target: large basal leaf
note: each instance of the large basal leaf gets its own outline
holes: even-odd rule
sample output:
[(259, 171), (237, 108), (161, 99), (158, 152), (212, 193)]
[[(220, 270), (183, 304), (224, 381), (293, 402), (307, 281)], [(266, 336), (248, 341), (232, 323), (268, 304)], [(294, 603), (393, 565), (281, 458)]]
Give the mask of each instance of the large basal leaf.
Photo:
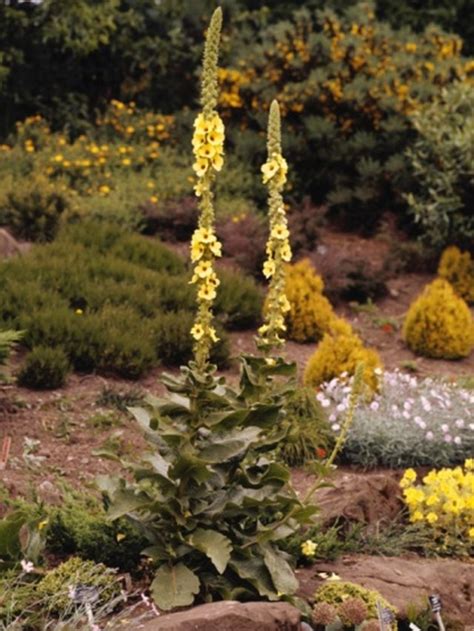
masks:
[(200, 587), (200, 582), (197, 576), (188, 568), (184, 564), (180, 563), (174, 566), (163, 565), (159, 568), (151, 585), (151, 591), (153, 599), (160, 609), (169, 610), (174, 608), (187, 606), (193, 603), (195, 595), (198, 594)]
[(210, 463), (221, 463), (240, 455), (244, 454), (251, 444), (255, 442), (261, 432), (260, 428), (254, 427), (249, 427), (243, 430), (237, 430), (231, 433), (225, 434), (222, 438), (217, 435), (212, 437), (212, 444), (205, 448), (200, 453), (200, 457)]
[(17, 511), (0, 520), (0, 556), (3, 560), (14, 559), (18, 558), (21, 551), (20, 534), (21, 529), (26, 520), (26, 516), (19, 511)]
[(264, 562), (271, 576), (273, 582), (278, 593), (288, 595), (294, 593), (298, 587), (298, 583), (293, 570), (283, 556), (269, 545), (264, 546)]
[(229, 565), (241, 578), (249, 582), (256, 590), (259, 595), (267, 597), (270, 600), (277, 600), (278, 596), (274, 588), (271, 576), (262, 558), (256, 556), (249, 558), (241, 558), (236, 555), (231, 557)]
[(214, 565), (221, 575), (225, 570), (229, 561), (232, 549), (232, 543), (225, 535), (213, 530), (197, 529), (192, 535), (189, 541), (191, 545), (207, 555)]

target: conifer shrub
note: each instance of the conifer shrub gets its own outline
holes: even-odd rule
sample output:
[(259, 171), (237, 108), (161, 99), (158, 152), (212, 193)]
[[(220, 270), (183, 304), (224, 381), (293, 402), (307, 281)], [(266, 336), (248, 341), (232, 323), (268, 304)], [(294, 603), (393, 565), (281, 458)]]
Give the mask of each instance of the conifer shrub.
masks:
[(474, 345), (474, 321), (468, 306), (463, 299), (456, 295), (452, 287), (446, 280), (437, 279), (425, 287), (422, 293), (411, 305), (406, 316), (403, 327), (403, 338), (411, 350), (417, 354), (428, 357), (443, 359), (458, 359), (469, 355)]
[(468, 303), (474, 303), (474, 260), (469, 252), (462, 252), (457, 246), (450, 246), (444, 250), (439, 263), (438, 271), (438, 275), (450, 283), (456, 293)]
[[(22, 337), (22, 332), (11, 330), (0, 330), (0, 369), (4, 366), (8, 358), (15, 343), (19, 342)], [(0, 379), (2, 378), (2, 374), (0, 371)]]
[(378, 388), (378, 379), (377, 374), (382, 365), (379, 355), (375, 350), (365, 347), (361, 339), (353, 330), (350, 324), (340, 318), (336, 318), (331, 325), (330, 331), (324, 335), (316, 350), (307, 363), (304, 374), (304, 383), (309, 386), (317, 386), (342, 374), (353, 375), (358, 364), (362, 362), (364, 366), (363, 379), (370, 389), (374, 391)]
[(318, 342), (329, 329), (331, 324), (335, 317), (332, 307), (328, 300), (323, 294), (324, 285), (322, 279), (313, 268), (309, 259), (303, 259), (299, 263), (287, 266), (285, 291), (290, 304), (290, 309), (287, 313), (286, 322), (288, 338), (298, 342)]
[(52, 348), (44, 346), (39, 346), (34, 348), (27, 356), (25, 362), (20, 371), (18, 376), (18, 380), (21, 385), (32, 388), (41, 389), (55, 389), (63, 386), (71, 367), (67, 356), (64, 350), (60, 347)]

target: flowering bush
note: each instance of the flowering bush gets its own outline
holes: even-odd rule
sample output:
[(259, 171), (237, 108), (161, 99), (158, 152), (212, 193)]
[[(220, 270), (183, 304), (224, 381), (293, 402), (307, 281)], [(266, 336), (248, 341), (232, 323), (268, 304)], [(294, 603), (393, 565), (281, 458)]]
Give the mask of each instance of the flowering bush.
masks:
[(362, 341), (352, 328), (349, 323), (339, 318), (332, 320), (330, 331), (324, 335), (314, 354), (310, 358), (305, 368), (304, 377), (305, 385), (316, 386), (340, 376), (343, 372), (349, 375), (354, 374), (358, 364), (364, 363), (364, 380), (371, 390), (375, 391), (378, 386), (377, 372), (381, 366), (381, 361), (377, 352), (373, 349), (365, 348)]
[(430, 284), (426, 286), (422, 294), (413, 302), (408, 311), (403, 327), (403, 338), (411, 350), (420, 355), (435, 358), (456, 359), (468, 356), (474, 346), (474, 321), (469, 308), (462, 298), (458, 297), (449, 283), (442, 279), (437, 279)]
[(243, 151), (252, 131), (262, 127), (262, 110), (267, 110), (275, 97), (280, 103), (288, 132), (286, 140), (287, 155), (297, 167), (293, 176), (298, 192), (310, 194), (316, 202), (327, 199), (332, 209), (357, 226), (360, 211), (364, 212), (364, 228), (368, 229), (376, 223), (386, 208), (399, 209), (406, 205), (401, 195), (401, 184), (408, 175), (408, 160), (403, 151), (414, 136), (411, 116), (436, 97), (444, 86), (458, 80), (468, 87), (474, 71), (473, 62), (461, 56), (462, 42), (458, 36), (445, 34), (434, 25), (419, 35), (404, 29), (397, 32), (386, 23), (376, 20), (374, 3), (365, 2), (336, 13), (329, 9), (318, 11), (305, 8), (295, 11), (286, 21), (275, 24), (270, 23), (260, 30), (258, 37), (252, 32), (239, 48), (234, 67), (223, 73), (221, 101), (224, 116), (238, 121), (240, 126), (233, 139)]
[(324, 286), (322, 279), (316, 272), (307, 258), (287, 267), (285, 291), (290, 304), (290, 309), (286, 315), (286, 322), (288, 334), (288, 338), (300, 342), (317, 342), (322, 338), (323, 334), (328, 332), (335, 315), (329, 302), (322, 294)]
[[(360, 401), (343, 449), (343, 460), (366, 467), (385, 466), (389, 467), (424, 466), (447, 466), (460, 463), (471, 454), (474, 448), (474, 394), (470, 391), (451, 383), (434, 380), (430, 378), (422, 379), (396, 371), (392, 372), (386, 371), (380, 379), (380, 390), (370, 402)], [(322, 385), (317, 395), (318, 400), (329, 415), (329, 420), (335, 433), (339, 432), (342, 420), (349, 403), (350, 384), (340, 377)]]
[(468, 303), (474, 303), (474, 260), (469, 252), (462, 252), (455, 246), (450, 246), (444, 250), (439, 263), (438, 272), (439, 276), (449, 282), (457, 294)]
[(411, 522), (422, 523), (430, 530), (437, 549), (441, 552), (448, 553), (453, 551), (462, 552), (467, 555), (474, 553), (474, 459), (466, 459), (463, 468), (459, 466), (453, 469), (432, 470), (422, 478), (422, 484), (416, 484), (417, 474), (413, 469), (407, 469), (400, 483), (405, 501), (409, 509)]

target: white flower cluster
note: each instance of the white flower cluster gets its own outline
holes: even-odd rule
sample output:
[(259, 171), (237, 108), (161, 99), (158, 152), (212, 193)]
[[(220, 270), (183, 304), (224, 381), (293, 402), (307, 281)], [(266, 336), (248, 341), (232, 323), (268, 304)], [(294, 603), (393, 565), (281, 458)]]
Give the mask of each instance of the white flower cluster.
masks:
[[(368, 466), (381, 466), (400, 467), (426, 465), (433, 466), (446, 466), (459, 463), (474, 452), (474, 393), (455, 384), (429, 378), (421, 379), (396, 371), (384, 373), (381, 379), (382, 388), (371, 402), (360, 401), (342, 456), (351, 462)], [(323, 385), (316, 396), (322, 406), (328, 410), (330, 423), (334, 432), (338, 432), (349, 403), (351, 384), (346, 374)]]

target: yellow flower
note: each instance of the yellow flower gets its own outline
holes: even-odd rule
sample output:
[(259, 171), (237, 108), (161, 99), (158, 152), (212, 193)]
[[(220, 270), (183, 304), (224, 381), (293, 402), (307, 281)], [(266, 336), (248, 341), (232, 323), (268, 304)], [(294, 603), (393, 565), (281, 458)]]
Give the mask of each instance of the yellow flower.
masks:
[(209, 261), (201, 261), (195, 269), (194, 272), (197, 277), (203, 279), (212, 275), (213, 274), (213, 270), (212, 263)]
[(222, 168), (224, 161), (222, 156), (218, 154), (216, 154), (212, 159), (212, 165), (215, 170), (219, 172)]
[(196, 196), (201, 197), (204, 191), (204, 187), (202, 181), (199, 180), (196, 184), (195, 183), (194, 189)]
[(151, 203), (156, 204), (158, 201), (158, 197), (156, 196), (152, 196), (149, 198)]
[(191, 334), (193, 338), (197, 341), (199, 341), (203, 336), (205, 332), (203, 326), (198, 323), (194, 324), (194, 325), (191, 330)]
[(207, 136), (207, 142), (215, 146), (222, 146), (224, 141), (224, 134), (218, 132), (214, 130), (210, 132)]
[(199, 243), (195, 242), (197, 243), (192, 243), (191, 248), (191, 258), (192, 262), (195, 262), (201, 259), (204, 254), (205, 250), (205, 249), (202, 243)]
[(301, 551), (304, 556), (311, 557), (315, 555), (317, 547), (318, 547), (316, 543), (311, 540), (307, 540), (301, 544)]
[(288, 243), (284, 243), (280, 251), (280, 255), (283, 261), (288, 262), (291, 260), (292, 255), (291, 248)]
[(131, 161), (130, 158), (123, 158), (121, 162), (123, 166), (127, 166), (131, 165)]
[(468, 459), (466, 459), (464, 463), (464, 467), (469, 471), (474, 470), (474, 459), (472, 458)]
[(438, 521), (438, 516), (436, 513), (432, 512), (431, 512), (426, 515), (426, 520), (429, 524), (433, 524)]
[(274, 260), (269, 260), (265, 261), (263, 268), (263, 275), (267, 278), (269, 278), (273, 276), (275, 272), (275, 264)]
[(78, 307), (75, 311), (75, 312), (77, 315), (81, 315), (83, 314), (83, 310), (79, 308)]
[(216, 149), (213, 145), (209, 144), (205, 144), (205, 145), (200, 146), (197, 151), (197, 154), (199, 158), (211, 159), (216, 155)]
[(410, 520), (413, 522), (422, 521), (423, 519), (423, 514), (421, 511), (417, 510), (411, 515)]
[(402, 488), (406, 488), (416, 481), (417, 477), (417, 475), (414, 469), (410, 468), (405, 471), (402, 479), (400, 483), (400, 487)]
[(214, 300), (215, 299), (217, 294), (216, 293), (215, 286), (212, 284), (206, 283), (201, 286), (198, 292), (198, 298), (203, 300), (210, 301)]
[(279, 169), (279, 165), (276, 159), (273, 158), (262, 165), (261, 170), (263, 174), (263, 183), (265, 184), (277, 173)]
[(213, 326), (208, 328), (208, 333), (211, 339), (214, 343), (219, 341), (219, 337), (217, 336), (216, 331)]
[(193, 165), (193, 169), (198, 177), (203, 177), (206, 173), (209, 167), (209, 161), (203, 158), (198, 158), (194, 164)]
[(281, 240), (288, 239), (289, 235), (289, 231), (287, 227), (283, 224), (278, 224), (273, 227), (273, 228), (271, 232), (271, 237), (277, 239)]

